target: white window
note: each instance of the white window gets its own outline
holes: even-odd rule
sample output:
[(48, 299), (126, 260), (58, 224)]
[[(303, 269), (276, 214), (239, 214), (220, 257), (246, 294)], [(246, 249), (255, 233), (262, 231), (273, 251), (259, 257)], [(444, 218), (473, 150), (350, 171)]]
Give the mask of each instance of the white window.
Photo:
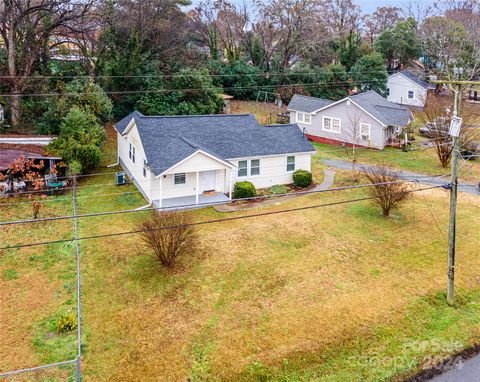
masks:
[(238, 162), (238, 177), (244, 177), (248, 175), (247, 168), (247, 161), (245, 160)]
[(299, 122), (309, 124), (311, 124), (311, 114), (297, 112), (296, 115), (296, 121)]
[(250, 175), (253, 176), (260, 175), (260, 159), (250, 160)]
[(414, 97), (414, 91), (410, 91), (412, 90), (408, 91), (408, 97), (409, 99), (413, 99)]
[(186, 174), (184, 173), (175, 173), (174, 176), (174, 183), (175, 185), (184, 184), (186, 183)]
[(360, 125), (360, 133), (361, 139), (366, 140), (370, 140), (370, 128), (371, 128), (370, 124), (362, 123)]
[(129, 143), (129, 159), (132, 159), (132, 145), (133, 144)]
[(288, 156), (287, 159), (287, 172), (293, 172), (295, 169), (295, 156)]
[(340, 119), (328, 117), (324, 117), (323, 120), (323, 130), (328, 131), (330, 131), (336, 133), (340, 133), (341, 129)]
[(146, 179), (147, 171), (147, 163), (146, 159), (144, 159), (143, 164), (143, 175)]
[(132, 162), (135, 163), (135, 146), (132, 145)]
[(386, 91), (386, 95), (389, 96), (390, 94), (390, 88), (387, 88)]

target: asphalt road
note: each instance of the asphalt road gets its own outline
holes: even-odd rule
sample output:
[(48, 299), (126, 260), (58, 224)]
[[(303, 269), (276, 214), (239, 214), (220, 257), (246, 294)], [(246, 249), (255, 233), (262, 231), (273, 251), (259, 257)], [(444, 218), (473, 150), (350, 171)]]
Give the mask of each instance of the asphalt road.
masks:
[(457, 367), (431, 379), (430, 382), (480, 382), (480, 354), (474, 357), (460, 362)]
[[(399, 171), (399, 176), (402, 180), (413, 181), (418, 180), (419, 183), (431, 185), (442, 185), (447, 184), (451, 181), (449, 178), (432, 176), (406, 171)], [(346, 170), (352, 170), (352, 166), (351, 162), (335, 159), (327, 159), (322, 161), (322, 163), (330, 167)], [(477, 184), (473, 184), (460, 182), (458, 188), (459, 192), (464, 192), (480, 196), (480, 189)], [(360, 171), (364, 171), (370, 168), (376, 167), (372, 165), (358, 164), (356, 168)]]

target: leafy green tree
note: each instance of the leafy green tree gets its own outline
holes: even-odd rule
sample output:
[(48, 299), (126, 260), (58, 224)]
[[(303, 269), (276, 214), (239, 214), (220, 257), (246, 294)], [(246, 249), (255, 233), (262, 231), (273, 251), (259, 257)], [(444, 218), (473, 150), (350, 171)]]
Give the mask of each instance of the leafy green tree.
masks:
[(419, 57), (421, 53), (421, 48), (420, 41), (417, 34), (417, 26), (416, 22), (413, 18), (409, 18), (403, 21), (400, 21), (393, 27), (388, 28), (380, 34), (374, 44), (375, 50), (381, 53), (387, 63), (388, 69), (393, 71), (394, 61), (397, 60), (402, 64), (406, 64), (411, 60)]
[(206, 69), (201, 70), (193, 69), (183, 69), (171, 77), (170, 81), (166, 82), (162, 82), (157, 79), (149, 84), (149, 91), (140, 98), (136, 106), (139, 111), (148, 115), (177, 115), (200, 114), (215, 114), (221, 112), (223, 105), (223, 99), (218, 95), (223, 91), (214, 85), (213, 81)]
[(316, 74), (318, 86), (306, 87), (309, 94), (315, 97), (324, 98), (334, 100), (338, 100), (346, 97), (351, 86), (349, 83), (349, 76), (345, 67), (341, 64), (331, 64), (324, 67), (319, 67), (316, 69), (317, 75)]
[(70, 111), (75, 106), (92, 114), (96, 119), (98, 123), (106, 123), (111, 119), (112, 107), (112, 102), (99, 85), (90, 80), (86, 80), (77, 79), (65, 85), (62, 82), (59, 86), (59, 90), (62, 95), (56, 99), (47, 99), (47, 109), (40, 120), (37, 127), (37, 131), (42, 134), (58, 134), (61, 129), (61, 125), (64, 118)]
[(352, 68), (351, 72), (351, 76), (354, 82), (360, 86), (363, 91), (374, 90), (382, 95), (386, 92), (388, 75), (384, 65), (384, 59), (380, 53), (375, 52), (375, 53), (361, 57)]
[(60, 128), (60, 135), (47, 146), (48, 151), (60, 156), (66, 161), (68, 165), (76, 168), (76, 172), (80, 170), (84, 172), (89, 169), (99, 165), (103, 156), (102, 152), (102, 148), (106, 138), (104, 130), (97, 120), (96, 116), (87, 110), (74, 105), (63, 119)]
[(265, 73), (257, 67), (249, 64), (244, 60), (238, 60), (231, 64), (220, 61), (210, 61), (210, 72), (214, 77), (214, 83), (220, 87), (224, 87), (226, 92), (238, 99), (255, 99), (258, 93), (259, 87), (262, 85)]

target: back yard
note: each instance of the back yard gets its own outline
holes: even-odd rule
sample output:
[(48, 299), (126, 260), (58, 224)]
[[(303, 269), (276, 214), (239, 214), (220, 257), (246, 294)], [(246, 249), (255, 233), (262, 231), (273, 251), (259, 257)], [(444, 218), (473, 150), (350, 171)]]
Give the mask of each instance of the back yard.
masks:
[[(480, 198), (462, 193), (459, 199), (457, 274), (458, 302), (452, 309), (446, 306), (444, 293), (446, 282), (446, 225), (448, 214), (448, 193), (443, 190), (431, 190), (415, 194), (391, 219), (385, 220), (377, 209), (367, 202), (363, 202), (200, 226), (200, 250), (182, 262), (182, 266), (175, 272), (165, 272), (135, 235), (81, 241), (83, 324), (83, 373), (85, 381), (185, 381), (189, 377), (194, 381), (312, 381), (394, 381), (432, 364), (430, 355), (445, 355), (480, 342), (480, 259), (478, 255), (478, 229), (480, 222)], [(52, 244), (47, 246), (4, 251), (0, 255), (1, 317), (0, 344), (0, 370), (5, 371), (74, 357), (75, 334), (55, 334), (55, 323), (59, 316), (75, 308), (74, 281), (74, 249), (72, 244)], [(118, 188), (113, 185), (113, 174), (88, 177), (81, 182), (78, 195), (80, 213), (128, 209), (142, 206), (145, 202), (132, 186)], [(4, 245), (72, 237), (72, 221), (1, 227), (0, 241)], [(79, 219), (80, 236), (133, 230), (147, 212)], [(260, 210), (270, 211), (362, 197), (365, 193), (357, 190), (306, 196)], [(1, 200), (0, 220), (29, 218), (30, 203), (18, 198)], [(41, 216), (72, 214), (69, 194), (46, 203)], [(191, 212), (197, 221), (255, 213), (257, 210), (224, 215), (209, 208)], [(320, 158), (334, 156), (318, 145), (315, 174), (321, 174)], [(50, 380), (64, 380), (72, 369), (59, 369)], [(336, 179), (337, 185), (347, 184), (351, 175), (339, 172)], [(395, 162), (397, 157), (387, 150), (384, 156)]]

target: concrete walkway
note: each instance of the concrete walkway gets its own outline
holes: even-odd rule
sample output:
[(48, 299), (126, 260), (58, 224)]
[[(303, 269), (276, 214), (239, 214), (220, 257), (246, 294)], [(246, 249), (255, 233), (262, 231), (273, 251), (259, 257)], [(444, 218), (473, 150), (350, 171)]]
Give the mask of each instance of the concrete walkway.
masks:
[[(422, 174), (401, 170), (398, 170), (399, 178), (403, 180), (410, 181), (418, 180), (420, 183), (430, 185), (442, 185), (450, 183), (450, 177), (445, 177), (433, 176)], [(352, 170), (352, 166), (351, 162), (335, 159), (326, 159), (321, 162), (327, 166), (344, 170)], [(475, 184), (459, 182), (458, 191), (480, 196), (480, 188)], [(368, 169), (371, 169), (377, 167), (375, 165), (357, 164), (357, 169), (364, 172)]]
[[(214, 205), (213, 207), (219, 212), (231, 212), (247, 210), (272, 205), (276, 205), (284, 202), (304, 195), (298, 194), (293, 193), (285, 196), (277, 197), (276, 198), (273, 194), (271, 199), (266, 199), (263, 201), (245, 204), (234, 204), (236, 205), (228, 204)], [(329, 188), (333, 185), (335, 176), (335, 172), (326, 168), (324, 171), (324, 178), (321, 184), (318, 185), (309, 191), (318, 191), (325, 190)]]

